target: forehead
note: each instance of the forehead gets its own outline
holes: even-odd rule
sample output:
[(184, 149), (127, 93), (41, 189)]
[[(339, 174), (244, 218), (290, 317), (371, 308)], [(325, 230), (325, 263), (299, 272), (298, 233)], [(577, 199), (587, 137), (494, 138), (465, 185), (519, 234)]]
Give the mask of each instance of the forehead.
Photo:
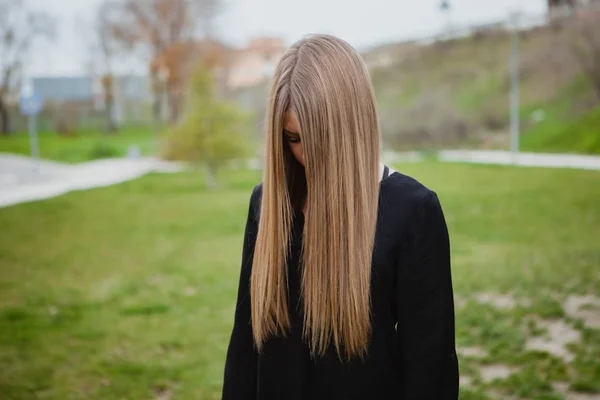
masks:
[(290, 132), (296, 133), (300, 132), (300, 126), (297, 118), (294, 112), (292, 111), (288, 111), (284, 114), (284, 118), (283, 125), (284, 129)]

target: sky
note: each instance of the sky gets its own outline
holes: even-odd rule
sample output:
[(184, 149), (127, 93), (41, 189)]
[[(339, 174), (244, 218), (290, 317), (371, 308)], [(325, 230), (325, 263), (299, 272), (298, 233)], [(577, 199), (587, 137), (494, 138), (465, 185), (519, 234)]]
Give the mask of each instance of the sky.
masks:
[[(445, 15), (440, 12), (440, 0), (224, 0), (225, 6), (217, 24), (217, 33), (220, 38), (233, 45), (243, 46), (248, 39), (256, 36), (271, 35), (282, 37), (288, 45), (308, 33), (328, 33), (341, 37), (358, 49), (362, 49), (379, 44), (434, 35), (449, 23), (460, 26), (496, 21), (506, 19), (509, 13), (517, 11), (529, 14), (543, 14), (546, 9), (546, 0), (449, 0), (450, 12)], [(59, 21), (56, 39), (51, 42), (41, 42), (36, 45), (27, 70), (27, 76), (45, 76), (84, 75), (90, 58), (90, 27), (100, 0), (29, 0), (31, 6), (48, 12)], [(131, 72), (135, 72), (139, 65), (131, 64)]]

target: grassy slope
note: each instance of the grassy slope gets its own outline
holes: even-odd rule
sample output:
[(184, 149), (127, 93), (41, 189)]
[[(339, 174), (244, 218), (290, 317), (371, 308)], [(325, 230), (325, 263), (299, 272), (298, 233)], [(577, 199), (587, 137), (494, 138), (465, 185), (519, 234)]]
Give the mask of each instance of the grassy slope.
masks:
[[(251, 188), (260, 178), (256, 172), (237, 172), (227, 176), (227, 188), (211, 194), (204, 190), (202, 177), (192, 173), (163, 176), (156, 175), (109, 188), (75, 193), (53, 199), (0, 210), (0, 237), (0, 399), (145, 399), (172, 395), (173, 399), (218, 399), (225, 353), (231, 327), (239, 268), (242, 232)], [(461, 372), (474, 378), (475, 389), (463, 392), (462, 399), (485, 399), (484, 392), (492, 389), (532, 399), (558, 399), (547, 382), (551, 379), (567, 381), (583, 389), (600, 391), (600, 332), (582, 328), (584, 339), (575, 349), (578, 358), (570, 365), (544, 354), (524, 352), (523, 345), (528, 333), (528, 318), (534, 315), (563, 317), (559, 301), (569, 293), (600, 293), (598, 234), (600, 225), (600, 174), (588, 171), (550, 170), (457, 165), (417, 164), (400, 168), (436, 190), (444, 204), (453, 243), (453, 270), (456, 295), (467, 300), (466, 307), (457, 310), (457, 344), (484, 347), (491, 355), (485, 362), (501, 362), (522, 368), (515, 377), (486, 386), (478, 380), (477, 360), (461, 359)], [(468, 300), (477, 290), (510, 293), (532, 300), (532, 305), (505, 312)]]
[[(600, 154), (600, 105), (582, 115), (573, 117), (566, 116), (560, 117), (550, 114), (550, 118), (537, 125), (532, 127), (523, 137), (522, 142), (522, 149), (526, 151), (555, 152), (568, 152), (597, 155)], [(550, 107), (548, 111), (553, 112), (556, 107)]]
[[(457, 40), (423, 47), (407, 48), (397, 64), (371, 71), (382, 116), (382, 129), (389, 144), (401, 148), (413, 148), (420, 143), (415, 133), (424, 137), (424, 146), (481, 146), (491, 134), (502, 139), (491, 147), (508, 147), (510, 37), (506, 34), (497, 34)], [(524, 135), (532, 134), (525, 146), (527, 150), (538, 151), (600, 153), (589, 134), (579, 133), (578, 119), (590, 110), (591, 95), (589, 86), (579, 77), (579, 67), (569, 54), (565, 44), (558, 39), (561, 33), (542, 29), (524, 34), (521, 39), (521, 88), (521, 100)], [(567, 105), (559, 115), (555, 115), (542, 127), (527, 124), (532, 110), (543, 109), (550, 115), (556, 110), (556, 103)], [(453, 132), (453, 126), (466, 126), (468, 133), (465, 138)], [(585, 121), (586, 129), (597, 129), (600, 125), (592, 118)], [(574, 135), (577, 139), (555, 139)]]
[[(373, 70), (371, 74), (376, 93), (386, 145), (403, 150), (475, 146), (498, 148), (508, 148), (508, 120), (509, 76), (508, 63), (510, 40), (507, 34), (497, 33), (427, 46), (416, 47), (407, 43), (387, 46), (399, 54), (399, 61), (393, 65)], [(557, 44), (555, 31), (539, 30), (523, 35), (521, 43), (521, 117), (523, 124), (523, 151), (570, 152), (600, 154), (599, 119), (600, 111), (590, 109), (592, 98), (589, 87), (578, 74), (578, 67), (562, 45)], [(68, 162), (79, 162), (104, 156), (123, 156), (131, 144), (140, 145), (144, 153), (152, 151), (153, 141), (151, 132), (130, 129), (108, 138), (108, 152), (101, 148), (102, 136), (97, 132), (82, 132), (79, 136), (63, 138), (51, 132), (40, 135), (41, 157)], [(254, 115), (250, 130), (262, 138), (267, 91), (266, 85), (261, 85), (232, 93), (232, 98)], [(0, 152), (29, 154), (29, 139), (25, 133), (11, 137), (0, 137)], [(529, 124), (532, 112), (539, 109), (545, 110), (547, 118), (542, 124)]]
[[(69, 137), (61, 136), (54, 132), (40, 132), (39, 139), (40, 156), (45, 159), (73, 163), (82, 162), (98, 158), (120, 156), (125, 156), (130, 145), (138, 145), (143, 153), (152, 152), (153, 144), (152, 134), (147, 129), (125, 128), (117, 133), (105, 137), (99, 132), (94, 131), (81, 133), (76, 136)], [(0, 135), (0, 152), (30, 155), (30, 143), (28, 133), (20, 133), (5, 137)]]
[[(496, 33), (419, 47), (407, 42), (382, 46), (398, 59), (393, 65), (371, 69), (371, 75), (378, 102), (384, 139), (387, 145), (402, 150), (479, 146), (498, 148), (508, 148), (509, 98), (509, 72), (510, 36), (506, 33)], [(579, 75), (579, 67), (569, 54), (564, 42), (558, 39), (560, 32), (542, 29), (522, 34), (520, 47), (521, 65), (520, 73), (521, 113), (525, 149), (531, 151), (600, 153), (587, 133), (582, 133), (577, 121), (589, 112), (592, 97), (589, 86)], [(263, 117), (266, 92), (264, 85), (236, 91), (233, 98), (256, 115), (259, 122)], [(543, 108), (548, 118), (544, 124), (534, 126), (528, 122), (532, 112)], [(587, 125), (594, 130), (599, 124), (587, 119)], [(461, 126), (466, 129), (466, 134), (457, 133)], [(365, 59), (377, 58), (365, 53)], [(568, 136), (572, 139), (555, 139)]]

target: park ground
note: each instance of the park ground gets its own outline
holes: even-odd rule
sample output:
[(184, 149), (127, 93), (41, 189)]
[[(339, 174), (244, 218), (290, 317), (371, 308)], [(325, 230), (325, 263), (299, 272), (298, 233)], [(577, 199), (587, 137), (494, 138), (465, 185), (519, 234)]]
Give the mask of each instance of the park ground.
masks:
[[(118, 132), (107, 135), (96, 129), (84, 130), (72, 136), (61, 135), (54, 131), (39, 131), (39, 140), (40, 158), (65, 163), (80, 163), (97, 159), (123, 157), (133, 150), (144, 155), (153, 154), (164, 145), (169, 131), (153, 132), (150, 126), (125, 126)], [(564, 117), (560, 112), (564, 106), (563, 102), (556, 101), (557, 105), (548, 108), (548, 119), (521, 132), (520, 149), (525, 152), (544, 153), (600, 155), (600, 136), (597, 132), (600, 125), (600, 106), (577, 117)], [(30, 156), (30, 142), (27, 132), (18, 132), (7, 136), (0, 136), (0, 153), (9, 153)], [(477, 143), (459, 142), (446, 147), (448, 148), (469, 149), (482, 149)], [(500, 147), (484, 148), (488, 150), (503, 150), (508, 148), (508, 130), (498, 135), (502, 138)], [(400, 148), (399, 151), (408, 150)]]
[[(152, 135), (150, 128), (128, 126), (113, 134), (104, 134), (99, 130), (84, 131), (72, 136), (59, 135), (56, 131), (43, 131), (38, 133), (39, 149), (39, 155), (42, 159), (68, 163), (79, 163), (96, 159), (122, 157), (126, 156), (129, 150), (134, 147), (142, 154), (149, 154), (153, 152), (161, 139), (159, 135)], [(0, 136), (0, 153), (7, 153), (25, 155), (30, 156), (30, 140), (27, 132), (18, 132), (4, 137)]]
[[(206, 191), (201, 173), (192, 171), (166, 175), (156, 174), (111, 187), (71, 193), (57, 198), (0, 209), (0, 275), (0, 399), (219, 399), (225, 354), (232, 324), (244, 224), (251, 189), (260, 179), (259, 171), (239, 171), (223, 173), (220, 190)], [(600, 397), (600, 207), (600, 174), (596, 171), (512, 168), (427, 162), (395, 166), (398, 170), (413, 176), (435, 190), (443, 203), (451, 235), (456, 309), (457, 336), (462, 378), (461, 399), (515, 398), (532, 399), (596, 399)]]

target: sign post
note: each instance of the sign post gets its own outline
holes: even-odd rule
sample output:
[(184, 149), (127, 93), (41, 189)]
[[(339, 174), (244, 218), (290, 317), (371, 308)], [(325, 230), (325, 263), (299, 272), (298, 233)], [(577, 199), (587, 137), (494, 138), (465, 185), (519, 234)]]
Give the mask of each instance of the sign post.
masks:
[(511, 15), (512, 35), (512, 43), (510, 57), (510, 77), (511, 75), (510, 85), (510, 150), (512, 154), (513, 160), (519, 151), (520, 131), (520, 100), (519, 55), (519, 14), (514, 13)]
[(28, 122), (30, 145), (30, 153), (36, 165), (36, 169), (39, 173), (39, 147), (37, 131), (37, 116), (40, 112), (42, 110), (43, 104), (41, 97), (36, 93), (30, 90), (29, 93), (25, 92), (21, 97), (20, 102), (20, 110), (23, 115), (28, 117)]

